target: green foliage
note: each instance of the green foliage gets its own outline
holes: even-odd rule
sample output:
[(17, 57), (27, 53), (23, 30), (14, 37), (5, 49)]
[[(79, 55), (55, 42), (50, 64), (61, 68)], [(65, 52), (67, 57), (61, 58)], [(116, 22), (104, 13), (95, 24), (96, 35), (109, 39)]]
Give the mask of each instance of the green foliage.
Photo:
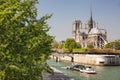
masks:
[(120, 42), (118, 41), (113, 41), (115, 42), (111, 42), (105, 45), (105, 48), (109, 48), (117, 50), (120, 50)]
[(81, 48), (81, 47), (80, 43), (76, 42), (75, 48)]
[(87, 48), (91, 49), (95, 47), (91, 44), (89, 44), (88, 43)]
[(71, 53), (75, 47), (76, 43), (74, 39), (72, 38), (67, 38), (65, 42), (65, 48), (67, 48)]
[(44, 63), (50, 54), (51, 50), (51, 44), (54, 38), (47, 33), (48, 32), (50, 28), (49, 28), (47, 23), (46, 20), (51, 17), (51, 15), (47, 15), (42, 17), (42, 18), (37, 20), (36, 18), (37, 14), (37, 10), (35, 6), (35, 5), (37, 2), (37, 0), (0, 0), (0, 80), (37, 80), (42, 78), (42, 72), (48, 69)]
[(60, 49), (64, 48), (64, 43), (60, 43), (62, 44), (59, 44), (58, 48)]
[(6, 71), (0, 71), (0, 80), (4, 80), (5, 72)]
[(53, 48), (58, 48), (59, 44), (56, 40), (53, 40), (52, 45)]
[(73, 49), (73, 52), (87, 52), (89, 50), (86, 48), (76, 48), (78, 49)]

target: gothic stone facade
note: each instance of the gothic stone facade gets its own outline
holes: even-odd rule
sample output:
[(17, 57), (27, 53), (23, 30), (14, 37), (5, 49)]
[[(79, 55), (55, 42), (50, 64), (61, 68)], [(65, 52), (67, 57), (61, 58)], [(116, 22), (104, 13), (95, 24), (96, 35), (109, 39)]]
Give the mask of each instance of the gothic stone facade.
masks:
[(95, 48), (102, 48), (106, 45), (104, 44), (107, 44), (107, 33), (105, 29), (101, 29), (97, 27), (95, 21), (93, 21), (92, 16), (92, 15), (91, 13), (90, 19), (85, 23), (85, 27), (82, 27), (82, 23), (81, 20), (74, 20), (72, 24), (72, 36), (75, 40), (75, 41), (80, 43), (83, 48), (85, 48), (89, 45), (91, 45)]

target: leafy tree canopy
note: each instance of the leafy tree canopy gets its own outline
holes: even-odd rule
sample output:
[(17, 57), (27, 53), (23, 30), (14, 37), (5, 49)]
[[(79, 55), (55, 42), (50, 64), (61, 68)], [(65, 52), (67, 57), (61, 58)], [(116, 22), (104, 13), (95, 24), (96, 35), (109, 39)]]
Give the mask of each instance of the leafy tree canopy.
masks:
[(81, 44), (77, 42), (76, 43), (75, 48), (81, 48)]
[(91, 44), (89, 44), (88, 43), (87, 48), (91, 49), (95, 47)]
[(111, 42), (105, 45), (106, 48), (112, 48), (110, 49), (120, 50), (120, 42), (118, 41), (113, 41), (115, 42)]
[(60, 43), (58, 47), (60, 49), (64, 48), (64, 43)]
[(53, 40), (52, 45), (53, 48), (58, 48), (59, 44), (56, 40)]
[(39, 19), (36, 18), (37, 14), (37, 10), (35, 6), (38, 2), (37, 0), (0, 0), (0, 80), (37, 80), (41, 78), (42, 77), (42, 73), (44, 70), (48, 70), (49, 71), (47, 67), (46, 67), (44, 63), (50, 54), (51, 50), (51, 43), (53, 39), (54, 38), (47, 33), (48, 32), (50, 28), (49, 28), (47, 23), (46, 20), (52, 16), (50, 15), (46, 15)]
[(71, 52), (72, 52), (76, 45), (76, 43), (74, 39), (72, 38), (67, 38), (65, 42), (65, 48), (66, 48)]

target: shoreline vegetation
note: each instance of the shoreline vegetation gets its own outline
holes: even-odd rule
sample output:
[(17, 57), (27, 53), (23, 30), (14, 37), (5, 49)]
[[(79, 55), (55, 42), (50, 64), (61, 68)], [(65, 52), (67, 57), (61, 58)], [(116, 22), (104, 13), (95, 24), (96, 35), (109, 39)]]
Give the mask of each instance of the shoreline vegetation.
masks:
[(66, 49), (53, 49), (54, 52), (62, 53), (65, 54), (63, 53), (67, 53), (70, 54), (68, 53), (79, 54), (99, 54), (112, 55), (120, 55), (120, 50), (108, 49), (89, 49), (85, 48), (81, 48), (79, 49), (73, 49), (73, 52), (70, 52)]

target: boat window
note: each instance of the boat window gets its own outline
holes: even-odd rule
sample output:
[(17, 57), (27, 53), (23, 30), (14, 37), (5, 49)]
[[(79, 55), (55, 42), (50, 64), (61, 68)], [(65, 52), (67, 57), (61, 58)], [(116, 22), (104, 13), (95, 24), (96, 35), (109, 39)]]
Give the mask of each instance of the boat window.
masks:
[(104, 64), (104, 62), (99, 62), (100, 64)]

